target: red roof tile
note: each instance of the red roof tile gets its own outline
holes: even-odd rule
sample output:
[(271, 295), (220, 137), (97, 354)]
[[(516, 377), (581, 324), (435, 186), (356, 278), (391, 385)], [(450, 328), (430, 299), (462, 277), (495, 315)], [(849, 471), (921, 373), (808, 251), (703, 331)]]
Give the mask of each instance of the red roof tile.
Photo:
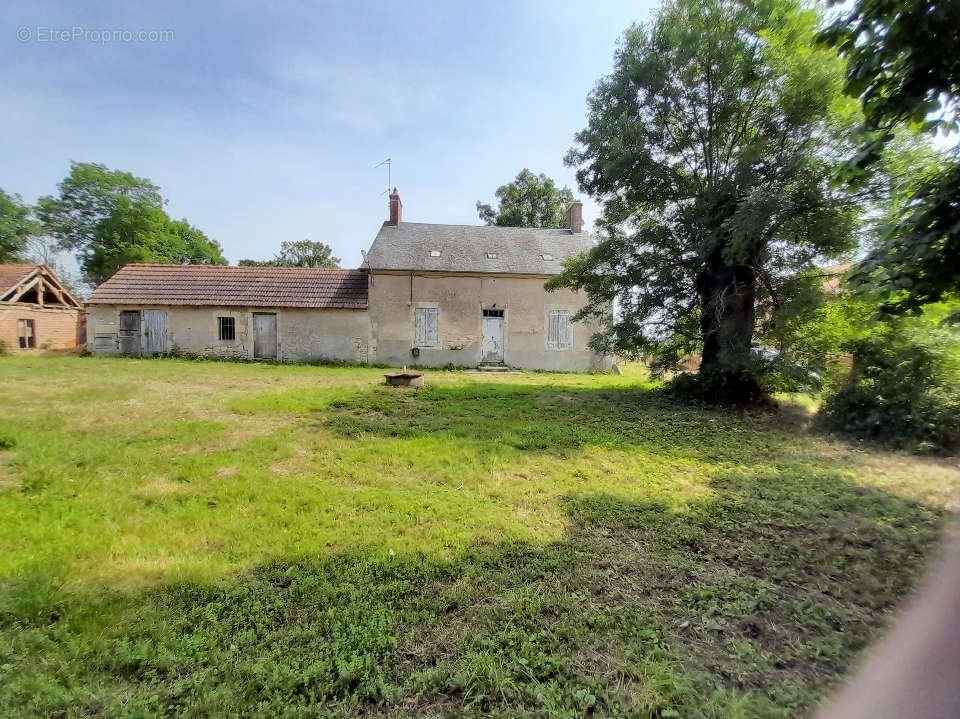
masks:
[(366, 309), (368, 300), (367, 272), (363, 270), (321, 268), (143, 264), (133, 264), (125, 266), (93, 291), (88, 304), (138, 304), (192, 306), (276, 307)]
[(33, 264), (4, 264), (0, 266), (0, 296), (4, 295), (9, 290), (18, 284), (35, 270), (37, 266)]

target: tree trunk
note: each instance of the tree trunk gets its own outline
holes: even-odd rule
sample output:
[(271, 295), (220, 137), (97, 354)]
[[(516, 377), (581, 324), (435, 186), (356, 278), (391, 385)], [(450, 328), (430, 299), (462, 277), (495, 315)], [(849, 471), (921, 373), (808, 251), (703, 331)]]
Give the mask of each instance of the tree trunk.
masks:
[(701, 318), (701, 329), (704, 344), (701, 369), (712, 368), (733, 371), (744, 370), (749, 364), (754, 322), (755, 278), (751, 267), (723, 267), (718, 271), (702, 273), (700, 283), (703, 312)]
[(707, 265), (698, 277), (697, 286), (702, 306), (701, 327), (703, 350), (699, 374), (701, 380), (715, 391), (719, 400), (745, 403), (757, 401), (762, 393), (756, 380), (750, 372), (752, 335), (754, 331), (756, 280), (754, 270), (746, 265), (727, 265), (722, 258), (722, 252), (718, 250), (711, 257)]

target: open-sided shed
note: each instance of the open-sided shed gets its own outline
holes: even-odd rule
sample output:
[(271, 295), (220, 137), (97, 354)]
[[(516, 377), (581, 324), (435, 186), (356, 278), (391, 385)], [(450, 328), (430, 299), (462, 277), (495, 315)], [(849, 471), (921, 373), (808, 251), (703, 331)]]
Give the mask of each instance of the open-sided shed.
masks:
[(81, 305), (63, 286), (47, 266), (31, 264), (0, 264), (0, 343), (6, 351), (25, 351), (37, 349), (68, 349), (84, 343)]

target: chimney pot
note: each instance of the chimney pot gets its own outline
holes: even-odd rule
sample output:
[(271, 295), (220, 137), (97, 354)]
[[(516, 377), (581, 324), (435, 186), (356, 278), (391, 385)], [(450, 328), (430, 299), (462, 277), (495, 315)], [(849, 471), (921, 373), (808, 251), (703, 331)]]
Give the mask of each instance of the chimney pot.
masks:
[(568, 209), (566, 214), (567, 226), (573, 233), (580, 233), (582, 230), (582, 202), (578, 201), (574, 201)]
[(392, 192), (389, 197), (389, 220), (390, 224), (397, 225), (401, 222), (402, 216), (402, 204), (396, 187), (394, 187)]

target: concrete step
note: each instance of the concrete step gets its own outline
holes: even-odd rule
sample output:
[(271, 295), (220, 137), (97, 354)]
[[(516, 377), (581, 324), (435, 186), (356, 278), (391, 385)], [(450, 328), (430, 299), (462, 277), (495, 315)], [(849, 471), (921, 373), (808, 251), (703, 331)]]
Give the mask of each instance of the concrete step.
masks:
[(499, 364), (482, 364), (478, 365), (477, 370), (483, 372), (507, 372), (511, 371), (511, 368), (505, 365)]

